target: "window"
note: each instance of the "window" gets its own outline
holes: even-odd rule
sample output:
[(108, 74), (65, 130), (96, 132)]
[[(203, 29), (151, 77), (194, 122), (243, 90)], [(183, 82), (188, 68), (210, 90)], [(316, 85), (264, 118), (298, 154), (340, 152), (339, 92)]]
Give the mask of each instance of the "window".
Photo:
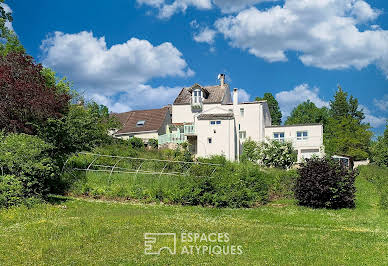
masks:
[(240, 116), (243, 117), (244, 117), (244, 108), (240, 108)]
[(297, 140), (307, 140), (308, 138), (308, 132), (306, 131), (298, 131), (297, 134)]
[(284, 132), (277, 132), (273, 133), (273, 139), (279, 141), (284, 141)]
[(213, 125), (220, 125), (221, 123), (221, 121), (210, 121), (210, 124)]
[(144, 126), (145, 122), (145, 120), (139, 120), (136, 125), (137, 127), (141, 127)]
[(212, 142), (212, 138), (208, 138), (208, 143), (211, 144)]
[(200, 102), (201, 104), (202, 98), (202, 91), (197, 89), (198, 90), (194, 90), (193, 93), (193, 103), (199, 104)]
[(221, 121), (216, 121), (216, 123), (217, 125), (221, 124)]
[(239, 134), (240, 139), (246, 139), (246, 131), (240, 131)]

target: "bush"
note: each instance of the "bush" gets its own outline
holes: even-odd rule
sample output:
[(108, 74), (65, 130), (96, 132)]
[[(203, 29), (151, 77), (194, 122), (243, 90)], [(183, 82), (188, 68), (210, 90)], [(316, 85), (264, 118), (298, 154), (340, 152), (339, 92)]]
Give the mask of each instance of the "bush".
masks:
[(250, 139), (247, 140), (243, 143), (242, 152), (240, 159), (243, 162), (249, 161), (252, 162), (258, 162), (258, 161), (260, 158), (260, 151), (258, 143)]
[(135, 137), (133, 137), (128, 140), (130, 144), (133, 148), (138, 148), (136, 149), (144, 148), (144, 143), (142, 139)]
[(261, 153), (260, 157), (262, 164), (268, 167), (282, 168), (285, 169), (290, 168), (297, 160), (297, 154), (294, 149), (291, 142), (282, 142), (274, 140), (271, 140), (267, 142), (262, 142), (260, 146)]
[(243, 149), (241, 157), (241, 161), (244, 162), (248, 161), (252, 162), (259, 163), (267, 167), (283, 168), (284, 169), (290, 168), (297, 160), (297, 153), (293, 148), (292, 143), (288, 142), (281, 142), (273, 140), (269, 140), (265, 142), (256, 142), (250, 139), (249, 139), (243, 143)]
[(2, 175), (14, 175), (22, 182), (23, 188), (23, 193), (24, 197), (28, 197), (41, 196), (48, 192), (49, 186), (55, 180), (57, 168), (50, 157), (52, 146), (46, 143), (38, 137), (24, 134), (9, 134), (0, 141), (0, 167)]
[(273, 200), (283, 198), (290, 199), (294, 199), (295, 184), (298, 177), (298, 174), (296, 170), (287, 170), (272, 168), (265, 170), (271, 176), (270, 191), (270, 199)]
[(148, 142), (148, 146), (155, 149), (158, 149), (158, 140), (156, 139), (149, 139)]
[(336, 162), (326, 158), (315, 158), (311, 159), (307, 159), (298, 171), (299, 175), (296, 182), (295, 196), (299, 205), (317, 208), (329, 208), (333, 209), (344, 208), (351, 208), (355, 207), (355, 192), (356, 190), (354, 185), (356, 172), (350, 171)]
[(17, 179), (17, 177), (9, 175), (3, 175), (5, 176), (0, 176), (0, 208), (8, 208), (12, 206), (16, 206), (21, 204), (23, 201), (23, 185), (21, 181)]

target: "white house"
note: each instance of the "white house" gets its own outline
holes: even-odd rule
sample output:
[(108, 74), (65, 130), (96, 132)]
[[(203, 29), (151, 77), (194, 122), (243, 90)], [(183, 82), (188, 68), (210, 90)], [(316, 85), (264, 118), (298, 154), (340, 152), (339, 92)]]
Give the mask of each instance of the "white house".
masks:
[[(232, 94), (229, 85), (225, 83), (225, 74), (219, 74), (220, 85), (211, 86), (203, 86), (196, 84), (190, 87), (186, 87), (181, 90), (171, 107), (171, 121), (163, 122), (166, 126), (165, 133), (158, 133), (159, 146), (163, 146), (187, 141), (195, 155), (199, 157), (207, 157), (213, 155), (223, 155), (230, 160), (238, 160), (242, 150), (242, 143), (249, 138), (255, 141), (264, 141), (268, 139), (276, 139), (280, 141), (291, 141), (298, 152), (298, 162), (303, 158), (311, 157), (314, 153), (320, 157), (323, 153), (323, 138), (322, 125), (271, 126), (271, 116), (266, 101), (238, 102), (238, 90), (234, 89)], [(115, 136), (119, 138), (121, 133), (117, 132)]]

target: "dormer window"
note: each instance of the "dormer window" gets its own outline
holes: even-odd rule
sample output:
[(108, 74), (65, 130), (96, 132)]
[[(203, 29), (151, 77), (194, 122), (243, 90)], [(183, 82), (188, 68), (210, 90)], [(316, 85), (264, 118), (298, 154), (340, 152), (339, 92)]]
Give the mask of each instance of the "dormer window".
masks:
[(136, 125), (137, 127), (141, 127), (144, 126), (145, 122), (145, 120), (139, 120)]
[(193, 103), (196, 104), (200, 104), (202, 101), (202, 91), (199, 89), (195, 89), (193, 92), (193, 96), (192, 94), (193, 99)]

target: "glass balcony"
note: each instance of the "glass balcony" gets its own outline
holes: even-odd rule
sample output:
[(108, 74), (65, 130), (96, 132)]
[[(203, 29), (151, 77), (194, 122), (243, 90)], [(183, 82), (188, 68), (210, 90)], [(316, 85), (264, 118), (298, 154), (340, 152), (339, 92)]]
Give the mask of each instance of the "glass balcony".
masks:
[(194, 135), (195, 133), (195, 129), (194, 125), (184, 125), (184, 134), (187, 135)]

